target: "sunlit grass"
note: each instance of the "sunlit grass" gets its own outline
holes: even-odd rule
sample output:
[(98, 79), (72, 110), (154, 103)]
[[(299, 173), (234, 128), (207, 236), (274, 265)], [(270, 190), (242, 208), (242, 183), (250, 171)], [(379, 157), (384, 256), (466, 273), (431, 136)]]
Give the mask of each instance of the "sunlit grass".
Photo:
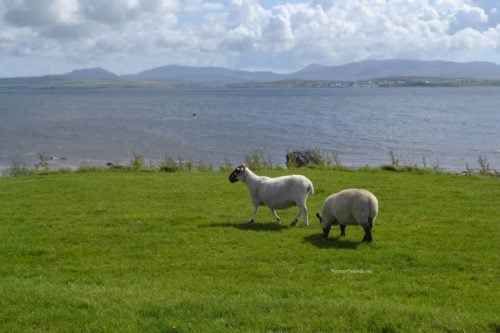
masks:
[[(498, 331), (500, 325), (499, 276), (500, 248), (499, 179), (490, 177), (462, 176), (439, 173), (300, 169), (291, 172), (304, 174), (314, 182), (316, 193), (308, 202), (311, 227), (289, 227), (297, 208), (280, 211), (283, 225), (277, 225), (268, 209), (260, 208), (254, 225), (246, 224), (252, 210), (246, 187), (241, 183), (229, 184), (226, 172), (180, 172), (174, 173), (115, 171), (64, 173), (0, 178), (0, 331), (4, 332), (101, 332), (145, 332), (272, 331), (310, 332), (315, 331), (364, 331), (387, 332), (414, 331)], [(380, 213), (373, 231), (374, 243), (362, 243), (362, 228), (348, 227), (346, 238), (339, 238), (339, 229), (333, 229), (329, 240), (322, 240), (319, 224), (313, 219), (327, 195), (347, 187), (366, 187), (379, 198)], [(273, 176), (291, 173), (283, 169), (258, 172)]]

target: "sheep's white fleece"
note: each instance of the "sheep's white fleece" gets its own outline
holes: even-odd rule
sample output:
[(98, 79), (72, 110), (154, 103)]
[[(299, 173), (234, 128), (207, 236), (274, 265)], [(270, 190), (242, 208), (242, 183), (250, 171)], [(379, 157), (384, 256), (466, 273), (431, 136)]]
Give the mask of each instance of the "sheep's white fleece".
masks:
[(329, 225), (335, 225), (339, 224), (348, 225), (361, 225), (369, 223), (374, 224), (376, 218), (378, 214), (378, 200), (371, 192), (361, 189), (347, 189), (331, 195), (324, 201), (322, 212), (322, 222), (323, 229)]
[(238, 180), (242, 181), (246, 184), (250, 194), (254, 209), (250, 222), (254, 221), (258, 206), (268, 206), (279, 223), (280, 219), (276, 212), (276, 209), (282, 209), (291, 207), (296, 205), (301, 209), (292, 222), (292, 224), (296, 224), (298, 220), (303, 214), (305, 226), (309, 225), (308, 218), (308, 213), (306, 204), (306, 200), (309, 193), (314, 194), (314, 188), (312, 182), (307, 178), (301, 175), (292, 175), (273, 178), (263, 176), (259, 176), (254, 173), (248, 167), (240, 166), (233, 173), (234, 175), (237, 170), (242, 170), (237, 174)]

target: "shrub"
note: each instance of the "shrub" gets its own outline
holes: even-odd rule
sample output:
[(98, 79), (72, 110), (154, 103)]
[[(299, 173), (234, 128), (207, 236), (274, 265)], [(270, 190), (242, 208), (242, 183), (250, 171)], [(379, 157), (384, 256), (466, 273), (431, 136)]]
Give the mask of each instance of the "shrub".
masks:
[(193, 162), (189, 160), (184, 160), (180, 157), (179, 156), (177, 163), (179, 172), (180, 171), (191, 172), (193, 168)]
[(141, 154), (134, 153), (132, 158), (130, 162), (130, 168), (136, 171), (145, 169), (145, 161), (143, 155), (139, 155)]
[(41, 153), (37, 155), (39, 159), (38, 161), (35, 165), (35, 170), (40, 170), (47, 171), (49, 167), (48, 164), (49, 158), (45, 153)]
[(188, 172), (192, 171), (193, 167), (193, 162), (191, 161), (185, 161), (181, 158), (180, 157), (176, 160), (171, 156), (167, 154), (166, 154), (163, 162), (159, 165), (159, 170), (165, 172), (172, 172), (183, 171)]
[(399, 160), (396, 156), (393, 150), (391, 149), (389, 150), (389, 154), (391, 161), (391, 166), (392, 166), (396, 169), (400, 168), (399, 167)]
[(437, 160), (433, 165), (429, 167), (429, 166), (425, 157), (422, 157), (422, 161), (424, 170), (427, 170), (439, 172), (442, 171), (439, 165), (439, 161)]
[(229, 172), (233, 170), (234, 168), (232, 164), (229, 160), (230, 159), (225, 158), (224, 159), (220, 166), (219, 165), (219, 170), (222, 171)]
[(169, 155), (165, 155), (165, 158), (163, 162), (161, 163), (159, 167), (160, 171), (169, 172), (175, 172), (179, 170), (179, 167), (176, 161)]
[(25, 163), (18, 161), (13, 161), (11, 167), (4, 171), (4, 175), (13, 177), (24, 176), (32, 174), (32, 170), (29, 169)]
[(213, 166), (211, 164), (200, 161), (197, 166), (197, 170), (201, 172), (209, 172), (213, 171)]
[(319, 165), (321, 167), (338, 168), (341, 168), (342, 166), (341, 160), (338, 152), (336, 151), (332, 151), (322, 152), (318, 147), (317, 151), (316, 149), (318, 156), (320, 156)]
[(272, 163), (271, 158), (268, 153), (267, 159), (266, 157), (265, 159), (264, 156), (265, 149), (261, 147), (262, 148), (255, 148), (250, 155), (245, 155), (245, 162), (246, 166), (253, 170), (266, 169), (270, 169), (274, 168)]
[(480, 167), (479, 172), (479, 173), (483, 175), (487, 175), (491, 174), (491, 171), (490, 166), (487, 160), (486, 156), (484, 156), (480, 155), (478, 159), (478, 163)]

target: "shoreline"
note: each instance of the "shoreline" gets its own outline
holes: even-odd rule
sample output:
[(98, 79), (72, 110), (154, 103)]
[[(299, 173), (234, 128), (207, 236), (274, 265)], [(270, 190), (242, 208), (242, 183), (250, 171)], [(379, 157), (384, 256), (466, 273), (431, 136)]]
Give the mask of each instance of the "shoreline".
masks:
[(189, 172), (200, 171), (228, 171), (241, 164), (249, 165), (257, 170), (276, 169), (288, 169), (297, 170), (303, 168), (309, 168), (342, 169), (346, 170), (379, 169), (397, 172), (409, 172), (416, 171), (463, 175), (481, 174), (500, 178), (500, 170), (490, 167), (486, 157), (480, 156), (478, 164), (472, 167), (467, 165), (462, 169), (449, 169), (443, 168), (438, 165), (422, 165), (401, 163), (393, 154), (389, 163), (377, 165), (361, 164), (355, 165), (345, 164), (340, 161), (335, 161), (330, 158), (320, 162), (319, 165), (311, 164), (304, 166), (294, 166), (288, 167), (286, 163), (276, 164), (264, 157), (260, 151), (255, 150), (252, 155), (246, 155), (245, 161), (235, 162), (226, 159), (215, 165), (204, 161), (179, 158), (175, 159), (167, 154), (163, 161), (158, 159), (148, 159), (139, 154), (135, 154), (131, 158), (111, 161), (107, 160), (76, 160), (63, 157), (47, 156), (40, 155), (40, 161), (30, 163), (14, 161), (9, 164), (0, 162), (0, 177), (5, 176), (31, 174), (47, 172), (76, 172), (84, 170), (110, 170), (114, 169), (167, 172), (185, 171)]

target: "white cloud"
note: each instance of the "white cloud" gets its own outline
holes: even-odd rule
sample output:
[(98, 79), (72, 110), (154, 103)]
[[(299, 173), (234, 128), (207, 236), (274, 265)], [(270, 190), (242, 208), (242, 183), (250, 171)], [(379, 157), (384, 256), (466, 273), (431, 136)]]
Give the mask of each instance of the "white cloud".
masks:
[(488, 21), (488, 17), (485, 12), (482, 8), (474, 7), (466, 5), (464, 6), (454, 14), (450, 26), (450, 32), (454, 33), (463, 29), (469, 29), (482, 30), (486, 25)]
[(258, 0), (106, 0), (1, 0), (0, 5), (0, 62), (14, 64), (0, 69), (0, 76), (5, 76), (19, 68), (26, 70), (26, 63), (32, 63), (34, 74), (39, 74), (57, 61), (64, 68), (94, 66), (98, 65), (120, 73), (131, 73), (151, 67), (175, 62), (192, 65), (211, 65), (255, 68), (296, 69), (311, 63), (338, 64), (370, 58), (388, 58), (401, 57), (417, 59), (436, 59), (465, 61), (474, 60), (486, 60), (500, 62), (500, 21), (499, 6), (490, 0), (344, 0), (274, 1), (271, 7)]
[(51, 11), (55, 12), (56, 21), (66, 24), (76, 24), (81, 22), (81, 18), (78, 13), (79, 9), (79, 4), (77, 0), (54, 0), (51, 6)]

